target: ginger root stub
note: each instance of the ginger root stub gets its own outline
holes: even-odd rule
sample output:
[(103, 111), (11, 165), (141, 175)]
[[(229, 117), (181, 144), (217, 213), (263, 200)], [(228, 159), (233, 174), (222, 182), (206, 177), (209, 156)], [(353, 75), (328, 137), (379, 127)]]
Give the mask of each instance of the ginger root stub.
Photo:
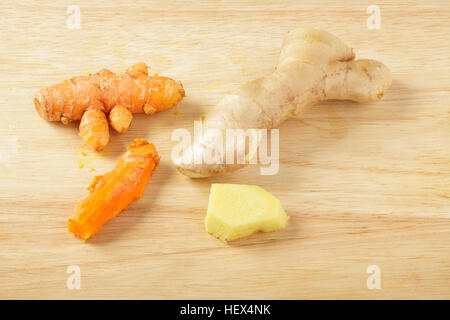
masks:
[(34, 97), (34, 104), (39, 116), (48, 121), (60, 121), (65, 124), (80, 119), (80, 135), (87, 145), (98, 151), (102, 150), (107, 144), (109, 140), (109, 126), (106, 114), (110, 114), (109, 123), (117, 132), (122, 133), (128, 129), (132, 119), (132, 113), (145, 113), (149, 115), (176, 106), (186, 96), (182, 83), (163, 76), (149, 76), (147, 66), (143, 63), (137, 63), (127, 69), (124, 74), (118, 75), (108, 70), (104, 69), (93, 75), (75, 77), (52, 86), (40, 90)]
[(258, 186), (251, 185), (229, 184), (212, 184), (211, 187), (207, 214), (205, 221), (206, 230), (211, 234), (224, 241), (229, 241), (248, 236), (256, 232), (261, 231), (266, 232), (278, 230), (284, 228), (289, 218), (286, 214), (279, 200), (268, 192)]

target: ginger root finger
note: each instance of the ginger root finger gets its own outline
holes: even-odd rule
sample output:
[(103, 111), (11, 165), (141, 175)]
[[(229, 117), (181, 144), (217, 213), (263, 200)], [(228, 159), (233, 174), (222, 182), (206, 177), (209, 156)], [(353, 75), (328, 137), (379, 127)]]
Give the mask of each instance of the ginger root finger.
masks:
[(389, 70), (385, 65), (377, 61), (364, 59), (346, 62), (335, 62), (330, 65), (330, 71), (326, 81), (325, 95), (326, 99), (345, 100), (351, 100), (357, 102), (367, 102), (376, 100), (382, 98), (385, 89), (389, 87), (391, 83), (391, 78)]
[(34, 104), (39, 116), (48, 121), (61, 121), (66, 124), (72, 121), (80, 120), (85, 112), (92, 109), (97, 109), (109, 114), (116, 105), (122, 105), (133, 113), (142, 113), (151, 114), (174, 107), (184, 98), (185, 92), (181, 82), (165, 77), (148, 75), (148, 67), (143, 63), (138, 63), (129, 67), (125, 73), (118, 75), (106, 69), (100, 70), (98, 73), (86, 76), (78, 76), (49, 87), (40, 90), (34, 97)]
[(105, 115), (102, 111), (98, 110), (87, 110), (83, 115), (80, 122), (79, 130), (79, 134), (83, 140), (88, 146), (97, 151), (102, 151), (109, 141), (109, 127), (108, 122)]
[(111, 111), (109, 115), (109, 120), (112, 127), (119, 133), (123, 133), (127, 131), (131, 123), (132, 119), (132, 115), (131, 111), (127, 108), (121, 105), (116, 105)]
[[(203, 135), (190, 146), (172, 155), (172, 159), (179, 172), (193, 178), (221, 175), (232, 172), (245, 166), (245, 164), (233, 163), (226, 163), (226, 152), (221, 152), (217, 137), (219, 134), (225, 140), (227, 129), (266, 129), (277, 128), (285, 120), (302, 111), (305, 107), (329, 99), (338, 99), (360, 101), (369, 101), (378, 100), (391, 83), (391, 75), (389, 69), (381, 63), (373, 60), (355, 60), (354, 50), (332, 34), (321, 30), (308, 28), (294, 30), (289, 33), (283, 43), (278, 64), (272, 74), (246, 83), (232, 94), (226, 95), (219, 103), (214, 113), (207, 115), (203, 125)], [(219, 161), (211, 163), (204, 160), (204, 155), (219, 154)], [(201, 163), (195, 159), (202, 159)]]
[(105, 223), (127, 208), (131, 202), (141, 197), (144, 191), (150, 177), (159, 163), (159, 156), (153, 144), (147, 142), (141, 139), (135, 139), (128, 147), (126, 153), (122, 155), (114, 169), (102, 176), (95, 177), (89, 188), (90, 191), (87, 197), (76, 205), (68, 222), (68, 230), (83, 240), (87, 240), (97, 232), (101, 227)]

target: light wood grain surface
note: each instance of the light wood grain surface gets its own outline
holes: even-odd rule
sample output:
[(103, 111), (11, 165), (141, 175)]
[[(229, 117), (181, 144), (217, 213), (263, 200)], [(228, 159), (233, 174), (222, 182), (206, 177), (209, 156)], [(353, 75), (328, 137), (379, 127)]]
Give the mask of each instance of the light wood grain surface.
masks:
[[(318, 298), (450, 298), (450, 2), (442, 1), (304, 1), (215, 1), (52, 1), (2, 1), (0, 5), (0, 252), (0, 298), (74, 298), (169, 298), (266, 298), (307, 299)], [(177, 173), (170, 160), (172, 130), (179, 128), (192, 129), (193, 123), (227, 93), (246, 81), (270, 73), (277, 60), (281, 41), (290, 29), (310, 25), (333, 32), (355, 49), (357, 56), (380, 60), (390, 67), (394, 81), (381, 102), (372, 103), (328, 102), (309, 108), (306, 112), (284, 123), (280, 129), (280, 170), (276, 176), (260, 176), (256, 167), (247, 168), (232, 175), (202, 180), (191, 180)], [(147, 62), (153, 71), (182, 81), (188, 94), (178, 108), (149, 117), (137, 114), (127, 134), (112, 134), (111, 142), (102, 154), (86, 151), (77, 134), (77, 124), (67, 126), (45, 122), (35, 112), (31, 98), (38, 89), (74, 76), (107, 68), (119, 73), (138, 60)], [(110, 170), (128, 143), (137, 136), (154, 142), (162, 156), (161, 165), (152, 178), (143, 197), (106, 225), (91, 241), (83, 243), (68, 232), (65, 224), (77, 200), (83, 197), (93, 176)], [(210, 184), (219, 182), (256, 184), (278, 196), (291, 219), (286, 230), (252, 236), (227, 245), (207, 234), (203, 226)], [(381, 11), (381, 30), (369, 30), (366, 25), (368, 5), (377, 4)], [(81, 268), (81, 290), (68, 290), (66, 269), (73, 264)], [(371, 265), (380, 266), (381, 290), (368, 290), (366, 268)], [(81, 10), (81, 29), (67, 29), (68, 5), (78, 5)]]

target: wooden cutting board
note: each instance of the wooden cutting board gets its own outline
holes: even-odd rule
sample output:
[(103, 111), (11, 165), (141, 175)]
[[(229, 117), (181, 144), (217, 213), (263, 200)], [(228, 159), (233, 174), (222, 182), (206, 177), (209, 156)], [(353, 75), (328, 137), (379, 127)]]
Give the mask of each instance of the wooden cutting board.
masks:
[[(287, 298), (450, 298), (450, 38), (449, 1), (377, 2), (381, 19), (380, 29), (367, 29), (369, 2), (353, 1), (213, 1), (51, 1), (0, 3), (0, 65), (0, 298), (184, 298)], [(284, 123), (280, 129), (280, 170), (276, 176), (261, 176), (256, 166), (231, 175), (194, 181), (179, 174), (171, 163), (172, 133), (177, 128), (189, 128), (225, 94), (246, 81), (270, 73), (277, 60), (282, 39), (290, 29), (309, 25), (331, 31), (354, 48), (358, 57), (378, 59), (390, 67), (394, 81), (382, 101), (373, 103), (329, 102), (318, 105)], [(188, 94), (178, 108), (149, 117), (137, 114), (127, 134), (112, 134), (110, 145), (101, 154), (86, 150), (77, 134), (77, 124), (66, 126), (41, 120), (33, 108), (32, 97), (37, 90), (65, 79), (104, 68), (120, 73), (137, 61), (147, 62), (153, 71), (182, 81)], [(161, 165), (152, 178), (143, 197), (107, 225), (91, 240), (85, 244), (67, 231), (66, 222), (76, 201), (85, 196), (92, 177), (110, 171), (129, 142), (136, 137), (152, 140), (162, 155)], [(261, 186), (278, 197), (291, 219), (286, 230), (252, 236), (226, 245), (205, 232), (203, 223), (211, 183), (247, 183)], [(82, 288), (71, 290), (66, 286), (71, 266), (79, 266)], [(368, 269), (380, 271), (380, 289), (369, 289), (366, 282), (378, 274), (367, 273)], [(76, 9), (68, 5), (78, 5), (81, 13), (80, 29), (76, 29)]]

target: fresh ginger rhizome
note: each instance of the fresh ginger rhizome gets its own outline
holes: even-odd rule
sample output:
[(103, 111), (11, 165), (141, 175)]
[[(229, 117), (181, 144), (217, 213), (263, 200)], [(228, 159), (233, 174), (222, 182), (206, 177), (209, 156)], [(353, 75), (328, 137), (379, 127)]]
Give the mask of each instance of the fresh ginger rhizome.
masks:
[[(245, 129), (250, 128), (267, 129), (278, 128), (282, 122), (303, 111), (305, 107), (327, 100), (351, 100), (357, 102), (366, 102), (379, 100), (391, 83), (391, 75), (389, 69), (382, 63), (374, 60), (364, 59), (355, 60), (355, 54), (352, 48), (333, 35), (325, 31), (311, 28), (292, 30), (286, 38), (282, 46), (278, 63), (273, 72), (264, 77), (247, 82), (231, 94), (225, 95), (218, 105), (216, 110), (206, 117), (204, 126), (217, 129), (205, 135), (199, 140), (177, 157), (182, 158), (198, 158), (197, 154), (209, 154), (212, 149), (216, 149), (216, 130), (223, 132), (228, 129)], [(193, 178), (215, 176), (230, 173), (243, 167), (245, 164), (232, 164), (216, 162), (206, 163), (187, 162), (175, 158), (174, 162), (179, 172)]]

